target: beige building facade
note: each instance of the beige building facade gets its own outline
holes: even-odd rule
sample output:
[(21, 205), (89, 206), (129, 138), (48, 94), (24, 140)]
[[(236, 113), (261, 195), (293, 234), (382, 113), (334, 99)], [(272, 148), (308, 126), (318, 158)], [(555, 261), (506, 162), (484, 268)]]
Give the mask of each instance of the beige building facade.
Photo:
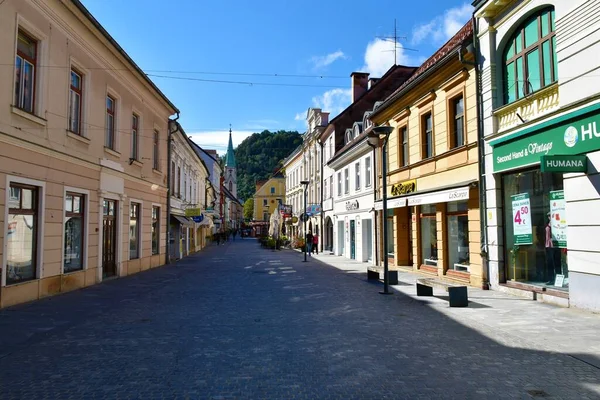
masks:
[[(486, 284), (487, 278), (482, 264), (481, 249), (479, 194), (478, 134), (476, 92), (476, 79), (472, 56), (467, 48), (472, 41), (472, 25), (468, 23), (413, 74), (411, 78), (381, 104), (377, 105), (369, 118), (376, 125), (388, 125), (395, 128), (389, 137), (387, 157), (387, 201), (388, 215), (382, 217), (381, 184), (375, 208), (378, 212), (378, 226), (382, 226), (386, 217), (388, 233), (388, 255), (390, 265), (405, 267), (442, 278), (481, 287)], [(380, 152), (376, 158), (378, 175), (381, 180)], [(379, 249), (383, 248), (382, 234), (379, 230)]]
[(178, 110), (143, 73), (78, 0), (5, 0), (0, 15), (0, 102), (0, 254), (1, 263), (0, 306), (4, 307), (95, 284), (107, 278), (130, 275), (165, 263), (168, 120)]

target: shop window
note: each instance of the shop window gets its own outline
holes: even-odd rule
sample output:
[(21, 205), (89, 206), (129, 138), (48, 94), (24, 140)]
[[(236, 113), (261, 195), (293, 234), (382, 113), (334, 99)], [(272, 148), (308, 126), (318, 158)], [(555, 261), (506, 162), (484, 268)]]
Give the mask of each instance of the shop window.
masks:
[(151, 228), (152, 250), (153, 255), (159, 254), (159, 248), (160, 242), (159, 238), (160, 234), (160, 208), (156, 206), (152, 206), (152, 223)]
[(388, 210), (387, 213), (387, 227), (386, 225), (387, 233), (387, 253), (388, 257), (394, 257), (394, 210)]
[(557, 81), (557, 66), (554, 17), (554, 8), (546, 8), (534, 14), (518, 27), (513, 35), (507, 43), (503, 54), (504, 62), (504, 100), (505, 104), (513, 102)]
[(469, 250), (468, 210), (467, 201), (462, 202), (452, 202), (447, 204), (447, 232), (448, 254), (448, 269), (452, 270), (469, 272), (470, 255)]
[(12, 284), (35, 279), (37, 267), (36, 253), (38, 229), (38, 191), (36, 187), (13, 184), (10, 185), (8, 220), (8, 231), (6, 237), (6, 255), (7, 265), (6, 284)]
[(65, 208), (64, 255), (64, 272), (70, 272), (83, 269), (84, 229), (84, 195), (73, 193), (67, 193), (65, 200)]
[(130, 227), (129, 231), (130, 235), (130, 259), (136, 259), (140, 257), (140, 248), (139, 244), (140, 234), (140, 227), (139, 223), (140, 213), (140, 209), (141, 207), (139, 203), (134, 203), (132, 202), (130, 206)]
[(507, 280), (564, 289), (568, 288), (568, 268), (566, 246), (567, 221), (565, 213), (565, 205), (562, 174), (543, 173), (538, 169), (503, 175), (502, 179), (503, 189), (506, 260), (505, 264)]
[(438, 253), (437, 248), (437, 235), (436, 212), (436, 205), (423, 205), (421, 208), (420, 220), (421, 244), (421, 249), (422, 265), (437, 266)]

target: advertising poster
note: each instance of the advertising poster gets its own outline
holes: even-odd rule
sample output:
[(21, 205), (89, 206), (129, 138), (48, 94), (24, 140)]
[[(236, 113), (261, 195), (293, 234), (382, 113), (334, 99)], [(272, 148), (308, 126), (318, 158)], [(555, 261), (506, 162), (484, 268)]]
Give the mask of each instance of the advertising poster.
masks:
[(512, 204), (513, 228), (514, 245), (524, 245), (533, 243), (532, 228), (530, 210), (530, 200), (528, 192), (511, 196)]
[(550, 222), (552, 238), (553, 242), (556, 247), (563, 248), (567, 248), (567, 231), (566, 210), (566, 206), (564, 196), (564, 191), (550, 191)]

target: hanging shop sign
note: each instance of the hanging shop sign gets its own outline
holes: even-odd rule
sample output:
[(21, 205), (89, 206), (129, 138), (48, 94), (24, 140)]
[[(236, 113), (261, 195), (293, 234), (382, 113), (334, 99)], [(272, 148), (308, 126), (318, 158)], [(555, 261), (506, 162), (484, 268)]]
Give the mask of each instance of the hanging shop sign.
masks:
[(201, 214), (197, 216), (192, 216), (191, 219), (196, 223), (201, 223), (204, 219), (205, 218), (203, 214)]
[(312, 216), (320, 214), (321, 210), (321, 206), (317, 204), (312, 204), (307, 207), (306, 212), (309, 216)]
[(193, 217), (202, 215), (202, 210), (199, 208), (187, 208), (185, 211), (185, 216), (188, 217)]
[(287, 205), (283, 204), (281, 205), (280, 206), (280, 211), (281, 215), (285, 218), (291, 217), (292, 215), (292, 205)]
[(528, 192), (511, 196), (512, 206), (513, 228), (513, 239), (515, 245), (524, 245), (533, 243), (532, 227), (530, 209), (530, 200)]
[[(600, 104), (596, 104), (571, 113), (561, 116), (508, 136), (497, 139), (490, 142), (493, 147), (493, 172), (498, 172), (518, 167), (535, 164), (541, 161), (543, 156), (569, 156), (588, 153), (600, 149)], [(569, 169), (556, 172), (584, 172), (580, 162), (576, 160), (574, 165), (563, 164), (556, 167), (557, 168), (580, 168), (576, 171)], [(555, 168), (555, 164), (551, 163), (551, 168)]]
[(292, 220), (293, 225), (294, 224), (298, 223), (298, 218), (297, 216), (293, 216), (291, 222)]
[(578, 172), (587, 172), (587, 157), (584, 155), (555, 155), (553, 156), (542, 156), (540, 166), (542, 172), (573, 173)]
[(355, 201), (348, 201), (345, 203), (345, 207), (347, 211), (356, 210), (360, 209), (359, 208), (359, 204), (358, 200), (353, 200)]
[(553, 244), (557, 247), (562, 248), (567, 248), (567, 232), (566, 209), (566, 203), (564, 197), (564, 193), (563, 189), (558, 191), (550, 191), (550, 224)]
[(391, 194), (392, 196), (396, 196), (405, 195), (411, 193), (416, 192), (417, 188), (417, 183), (415, 179), (411, 180), (410, 180), (402, 182), (392, 185), (391, 190)]

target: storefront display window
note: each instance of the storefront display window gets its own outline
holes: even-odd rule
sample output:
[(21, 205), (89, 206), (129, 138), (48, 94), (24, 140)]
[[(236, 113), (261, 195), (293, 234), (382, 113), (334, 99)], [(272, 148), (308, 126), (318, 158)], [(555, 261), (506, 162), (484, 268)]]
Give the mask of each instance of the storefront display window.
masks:
[(461, 202), (452, 202), (447, 204), (447, 224), (448, 246), (448, 269), (459, 271), (469, 272), (469, 264), (470, 260), (469, 251), (468, 209), (467, 201)]
[(436, 205), (423, 205), (421, 208), (420, 220), (421, 242), (421, 248), (422, 264), (433, 266), (437, 266), (437, 261), (438, 257), (437, 250), (437, 239), (436, 216)]
[(563, 289), (568, 289), (568, 270), (566, 244), (566, 218), (562, 174), (544, 173), (537, 169), (503, 175), (504, 218), (506, 251), (505, 260), (507, 281), (514, 281)]
[(387, 243), (388, 257), (394, 257), (394, 210), (387, 210), (388, 213), (387, 218)]

